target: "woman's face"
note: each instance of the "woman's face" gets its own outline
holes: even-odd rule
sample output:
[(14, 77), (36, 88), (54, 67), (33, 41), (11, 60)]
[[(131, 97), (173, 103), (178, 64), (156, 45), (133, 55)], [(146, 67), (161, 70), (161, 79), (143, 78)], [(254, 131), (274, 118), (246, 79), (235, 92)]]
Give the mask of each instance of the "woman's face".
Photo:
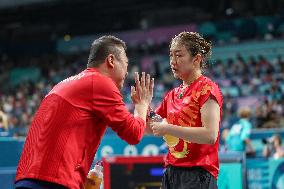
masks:
[(185, 80), (189, 78), (192, 74), (195, 69), (196, 69), (196, 65), (194, 63), (195, 59), (192, 56), (188, 51), (185, 46), (177, 42), (173, 42), (171, 45), (170, 50), (170, 55), (169, 53), (170, 59), (170, 63), (171, 69), (173, 73), (175, 78), (178, 79)]

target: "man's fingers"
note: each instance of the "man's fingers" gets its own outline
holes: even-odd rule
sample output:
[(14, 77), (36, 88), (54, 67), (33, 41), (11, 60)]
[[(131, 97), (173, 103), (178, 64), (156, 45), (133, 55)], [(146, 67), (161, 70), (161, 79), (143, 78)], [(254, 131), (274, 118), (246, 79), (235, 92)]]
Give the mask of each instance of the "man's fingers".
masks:
[(152, 78), (150, 84), (150, 94), (153, 98), (153, 96), (154, 82), (154, 78)]
[(135, 77), (135, 82), (136, 86), (139, 85), (140, 85), (139, 74), (138, 72), (135, 72), (135, 76), (134, 79)]
[(139, 73), (137, 72), (135, 72), (135, 78), (136, 88), (136, 92), (138, 96), (139, 100), (140, 98), (140, 96), (142, 91), (141, 90), (141, 86), (139, 78)]
[(131, 86), (131, 96), (134, 96), (136, 93), (135, 87), (133, 86)]
[(141, 81), (141, 87), (144, 88), (145, 86), (145, 72), (142, 72)]
[(146, 89), (149, 90), (150, 84), (151, 80), (150, 82), (150, 74), (147, 74), (146, 81)]
[[(148, 99), (149, 101), (149, 97), (153, 97), (154, 80), (152, 77), (152, 80), (150, 74), (147, 74), (146, 76), (145, 72), (142, 72), (141, 78), (139, 78), (139, 73), (137, 72), (135, 72), (135, 84), (136, 94), (139, 100), (144, 99), (144, 100)], [(133, 90), (132, 88), (131, 90)]]

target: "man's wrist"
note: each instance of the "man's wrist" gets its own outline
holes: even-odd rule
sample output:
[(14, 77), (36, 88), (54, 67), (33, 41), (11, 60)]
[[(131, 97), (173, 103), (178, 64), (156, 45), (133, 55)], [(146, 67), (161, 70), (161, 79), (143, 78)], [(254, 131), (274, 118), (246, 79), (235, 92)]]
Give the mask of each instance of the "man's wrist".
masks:
[(145, 121), (146, 123), (147, 113), (148, 105), (146, 104), (135, 104), (135, 108), (134, 115), (139, 117)]
[(142, 108), (148, 110), (149, 104), (143, 103), (137, 103), (139, 104), (135, 104), (135, 108), (140, 108), (138, 109)]

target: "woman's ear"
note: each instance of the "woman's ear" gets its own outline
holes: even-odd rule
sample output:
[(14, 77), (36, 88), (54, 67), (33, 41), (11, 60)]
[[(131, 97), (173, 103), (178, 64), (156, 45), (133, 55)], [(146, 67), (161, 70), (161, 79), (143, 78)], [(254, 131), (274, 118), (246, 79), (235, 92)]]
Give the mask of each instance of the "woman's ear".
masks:
[(202, 55), (198, 54), (194, 57), (194, 61), (193, 59), (195, 65), (201, 67), (202, 57)]

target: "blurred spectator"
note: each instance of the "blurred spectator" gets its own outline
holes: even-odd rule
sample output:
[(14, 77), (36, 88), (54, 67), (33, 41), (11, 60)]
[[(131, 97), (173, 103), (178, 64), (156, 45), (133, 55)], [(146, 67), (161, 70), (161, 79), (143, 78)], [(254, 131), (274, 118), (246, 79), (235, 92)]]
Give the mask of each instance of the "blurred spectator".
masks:
[(283, 106), (284, 108), (282, 101), (284, 100), (270, 100), (270, 101), (266, 99), (263, 104), (262, 104), (256, 108), (256, 120), (257, 128), (278, 128), (283, 127), (284, 123), (283, 122)]
[[(252, 108), (251, 117), (255, 128), (275, 128), (284, 127), (284, 64), (282, 56), (275, 53), (275, 57), (267, 57), (260, 55), (243, 58), (241, 54), (236, 54), (235, 58), (230, 56), (228, 60), (213, 60), (211, 65), (205, 71), (206, 74), (215, 79), (222, 89), (224, 101), (222, 127), (228, 129), (238, 121), (237, 114), (238, 107), (246, 105)], [(27, 130), (27, 125), (42, 99), (56, 83), (69, 76), (81, 71), (87, 58), (87, 52), (83, 52), (79, 54), (64, 55), (60, 54), (52, 54), (35, 57), (27, 57), (20, 60), (16, 58), (12, 58), (7, 55), (3, 55), (0, 59), (0, 102), (3, 106), (3, 111), (7, 115), (9, 128), (14, 131), (16, 136), (24, 136)], [(168, 62), (168, 43), (147, 43), (143, 44), (134, 44), (128, 49), (130, 54), (131, 60), (129, 66), (129, 74), (126, 83), (126, 87), (124, 92), (126, 104), (130, 111), (134, 108), (130, 102), (130, 90), (128, 86), (133, 83), (132, 73), (138, 70), (148, 70), (155, 78), (155, 94), (152, 105), (154, 106), (163, 98), (164, 93), (178, 84), (173, 78)], [(35, 81), (24, 81), (20, 80), (17, 85), (12, 85), (8, 75), (16, 68), (27, 68), (33, 66), (40, 70), (40, 78)], [(254, 99), (257, 102), (248, 104), (246, 98)], [(240, 102), (245, 100), (245, 103)]]
[(279, 127), (280, 123), (280, 118), (277, 114), (275, 110), (272, 110), (272, 111), (268, 113), (267, 117), (267, 121), (265, 122), (264, 123), (261, 128), (275, 128)]
[(7, 116), (4, 112), (0, 110), (0, 132), (7, 131), (8, 131), (8, 120)]
[(263, 151), (263, 156), (267, 158), (269, 157), (273, 157), (274, 159), (278, 159), (284, 157), (284, 147), (282, 145), (282, 140), (280, 135), (276, 134), (271, 137), (272, 138), (264, 139), (263, 142), (265, 145)]
[(221, 153), (225, 153), (228, 149), (226, 141), (230, 131), (229, 129), (225, 128), (221, 133), (221, 137), (219, 150)]
[(249, 138), (251, 133), (252, 125), (249, 120), (249, 119), (251, 115), (251, 109), (247, 107), (245, 107), (239, 109), (239, 116), (240, 118), (238, 122), (234, 124), (230, 130), (226, 139), (226, 143), (229, 151), (244, 151), (249, 154), (253, 154), (255, 151)]

